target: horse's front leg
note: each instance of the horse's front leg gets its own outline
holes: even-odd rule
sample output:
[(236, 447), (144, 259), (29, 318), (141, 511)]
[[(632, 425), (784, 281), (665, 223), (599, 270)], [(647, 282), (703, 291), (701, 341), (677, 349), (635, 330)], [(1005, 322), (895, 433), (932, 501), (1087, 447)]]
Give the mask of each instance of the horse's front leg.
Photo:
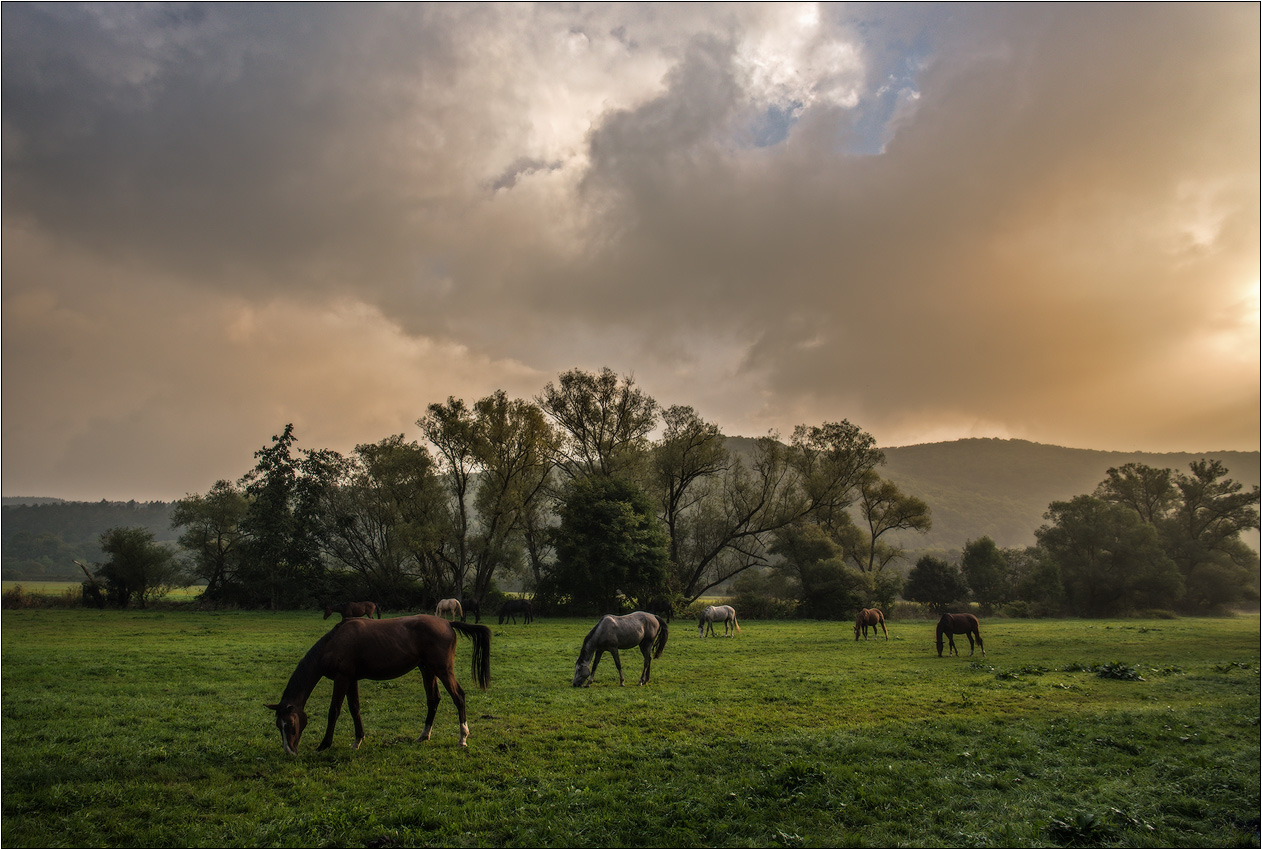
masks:
[(624, 677), (618, 649), (615, 648), (610, 650), (610, 653), (616, 666), (619, 678), (619, 685), (624, 686)]
[(335, 679), (332, 698), (328, 715), (328, 721), (325, 736), (316, 751), (321, 751), (329, 748), (332, 744), (335, 726), (340, 713), (343, 701), (349, 689), (347, 682), (341, 679)]
[(432, 727), (438, 706), (441, 698), (437, 679), (435, 675), (426, 670), (422, 669), (422, 673), (427, 703), (427, 712), (424, 729), (417, 741), (427, 741), (430, 737)]
[(358, 687), (358, 680), (353, 680), (350, 685), (347, 696), (347, 703), (351, 712), (355, 729), (355, 742), (353, 746), (354, 749), (359, 749), (365, 737), (360, 708), (360, 703)]
[(597, 650), (594, 654), (590, 671), (586, 680), (583, 686), (589, 686), (594, 683), (594, 678), (598, 663), (603, 653), (603, 650)]
[(948, 634), (949, 648), (948, 655), (955, 654), (958, 658), (958, 650), (955, 644), (953, 634)]

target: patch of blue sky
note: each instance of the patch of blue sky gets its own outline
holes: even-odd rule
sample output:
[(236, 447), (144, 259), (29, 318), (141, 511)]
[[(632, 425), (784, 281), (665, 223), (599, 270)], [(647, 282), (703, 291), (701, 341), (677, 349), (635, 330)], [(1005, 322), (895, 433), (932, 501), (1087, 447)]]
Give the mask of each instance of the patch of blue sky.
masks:
[(749, 128), (750, 145), (761, 148), (771, 147), (784, 141), (797, 121), (803, 106), (801, 102), (795, 101), (784, 105), (772, 105), (755, 117)]

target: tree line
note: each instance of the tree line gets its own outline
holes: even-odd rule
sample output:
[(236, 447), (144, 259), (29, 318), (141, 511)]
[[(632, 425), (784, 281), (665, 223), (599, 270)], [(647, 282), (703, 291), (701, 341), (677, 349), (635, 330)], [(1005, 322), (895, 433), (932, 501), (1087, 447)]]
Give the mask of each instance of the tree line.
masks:
[(934, 557), (921, 558), (909, 575), (903, 595), (941, 610), (968, 598), (988, 609), (1007, 608), (1009, 612), (1042, 616), (1066, 614), (1089, 617), (1124, 615), (1147, 611), (1211, 613), (1259, 603), (1259, 554), (1241, 540), (1241, 532), (1259, 527), (1259, 487), (1248, 489), (1226, 477), (1227, 469), (1219, 460), (1204, 459), (1190, 463), (1188, 473), (1134, 462), (1110, 469), (1093, 493), (1051, 503), (1036, 534), (1037, 546), (1000, 550), (988, 536), (966, 543), (958, 566)]
[[(539, 605), (555, 612), (598, 613), (665, 598), (684, 605), (723, 587), (737, 594), (753, 616), (851, 617), (857, 607), (888, 606), (900, 596), (941, 606), (973, 600), (985, 606), (1013, 605), (1029, 613), (1111, 613), (1163, 599), (1201, 610), (1256, 599), (1256, 555), (1239, 541), (1239, 531), (1257, 525), (1258, 487), (1245, 494), (1210, 461), (1191, 476), (1165, 470), (1169, 487), (1144, 517), (1126, 499), (1141, 469), (1110, 470), (1110, 487), (1084, 498), (1100, 509), (1088, 512), (1078, 501), (1051, 504), (1036, 548), (1001, 551), (986, 539), (968, 543), (958, 565), (923, 557), (906, 577), (896, 565), (906, 554), (891, 532), (931, 528), (930, 506), (880, 475), (885, 458), (872, 436), (847, 421), (797, 426), (787, 442), (770, 433), (742, 452), (730, 451), (720, 428), (685, 406), (661, 407), (633, 381), (607, 369), (566, 371), (533, 399), (511, 399), (501, 390), (472, 404), (453, 398), (431, 405), (417, 422), (424, 444), (396, 434), (343, 455), (330, 449), (301, 449), (291, 424), (255, 454), (255, 466), (236, 481), (219, 480), (206, 492), (177, 501), (172, 516), (182, 556), (156, 566), (155, 582), (133, 574), (128, 587), (143, 588), (190, 577), (205, 584), (205, 603), (274, 609), (309, 606), (331, 598), (371, 598), (389, 608), (415, 610), (449, 595), (492, 601), (506, 585), (529, 587)], [(129, 556), (121, 556), (123, 528), (102, 535), (104, 580), (125, 575)], [(1100, 534), (1099, 552), (1083, 555), (1082, 537)], [(1203, 481), (1201, 501), (1191, 504), (1191, 480)], [(1223, 513), (1218, 522), (1204, 521), (1205, 510)]]

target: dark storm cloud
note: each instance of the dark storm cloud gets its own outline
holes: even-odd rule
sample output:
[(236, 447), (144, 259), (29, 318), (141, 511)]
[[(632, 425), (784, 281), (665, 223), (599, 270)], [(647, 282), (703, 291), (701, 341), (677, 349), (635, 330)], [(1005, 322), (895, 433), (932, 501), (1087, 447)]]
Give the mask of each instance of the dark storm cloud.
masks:
[[(1257, 448), (1258, 12), (1254, 6), (324, 5), (3, 5), (5, 491), (138, 488), (159, 457), (168, 497), (241, 472), (252, 450), (290, 419), (310, 441), (343, 448), (408, 428), (429, 402), (505, 390), (529, 396), (564, 368), (614, 366), (666, 402), (691, 404), (735, 434), (850, 417), (887, 444), (979, 433), (1116, 449)], [(204, 447), (200, 466), (175, 460), (190, 441)]]

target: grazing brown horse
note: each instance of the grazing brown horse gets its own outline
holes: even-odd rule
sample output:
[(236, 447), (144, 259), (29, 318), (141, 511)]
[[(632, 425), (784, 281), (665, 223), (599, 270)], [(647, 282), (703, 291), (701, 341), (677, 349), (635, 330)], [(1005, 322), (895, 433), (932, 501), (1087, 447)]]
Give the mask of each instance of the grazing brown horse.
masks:
[(858, 642), (861, 628), (865, 640), (867, 640), (868, 627), (871, 627), (875, 635), (875, 628), (879, 625), (884, 632), (886, 640), (888, 640), (888, 632), (883, 613), (878, 609), (865, 609), (860, 610), (856, 618), (854, 630), (855, 640)]
[(948, 654), (953, 653), (958, 656), (958, 650), (953, 639), (954, 635), (963, 634), (968, 636), (970, 647), (970, 657), (974, 651), (974, 638), (976, 638), (976, 646), (982, 650), (982, 656), (986, 657), (986, 652), (980, 635), (978, 618), (972, 614), (966, 613), (955, 614), (944, 613), (937, 624), (936, 641), (938, 656), (942, 657), (943, 645), (943, 634), (947, 635), (950, 649)]
[(324, 619), (328, 619), (334, 612), (342, 615), (343, 620), (358, 617), (371, 617), (375, 616), (380, 620), (380, 612), (377, 605), (369, 600), (362, 602), (351, 602), (332, 604), (332, 603), (324, 605)]
[(428, 740), (440, 698), (438, 683), (442, 682), (457, 708), (459, 719), (459, 746), (466, 746), (468, 730), (464, 692), (455, 676), (453, 665), (458, 632), (473, 639), (472, 676), (482, 690), (488, 686), (490, 675), (490, 628), (484, 625), (469, 625), (426, 615), (419, 615), (382, 620), (348, 619), (341, 621), (309, 650), (293, 672), (279, 703), (265, 705), (272, 712), (286, 752), (295, 755), (307, 720), (305, 705), (316, 685), (324, 677), (334, 682), (326, 732), (318, 750), (329, 748), (344, 698), (348, 701), (355, 727), (355, 749), (360, 746), (364, 738), (357, 681), (362, 679), (381, 680), (396, 679), (418, 667), (423, 677), (428, 713), (420, 740)]

